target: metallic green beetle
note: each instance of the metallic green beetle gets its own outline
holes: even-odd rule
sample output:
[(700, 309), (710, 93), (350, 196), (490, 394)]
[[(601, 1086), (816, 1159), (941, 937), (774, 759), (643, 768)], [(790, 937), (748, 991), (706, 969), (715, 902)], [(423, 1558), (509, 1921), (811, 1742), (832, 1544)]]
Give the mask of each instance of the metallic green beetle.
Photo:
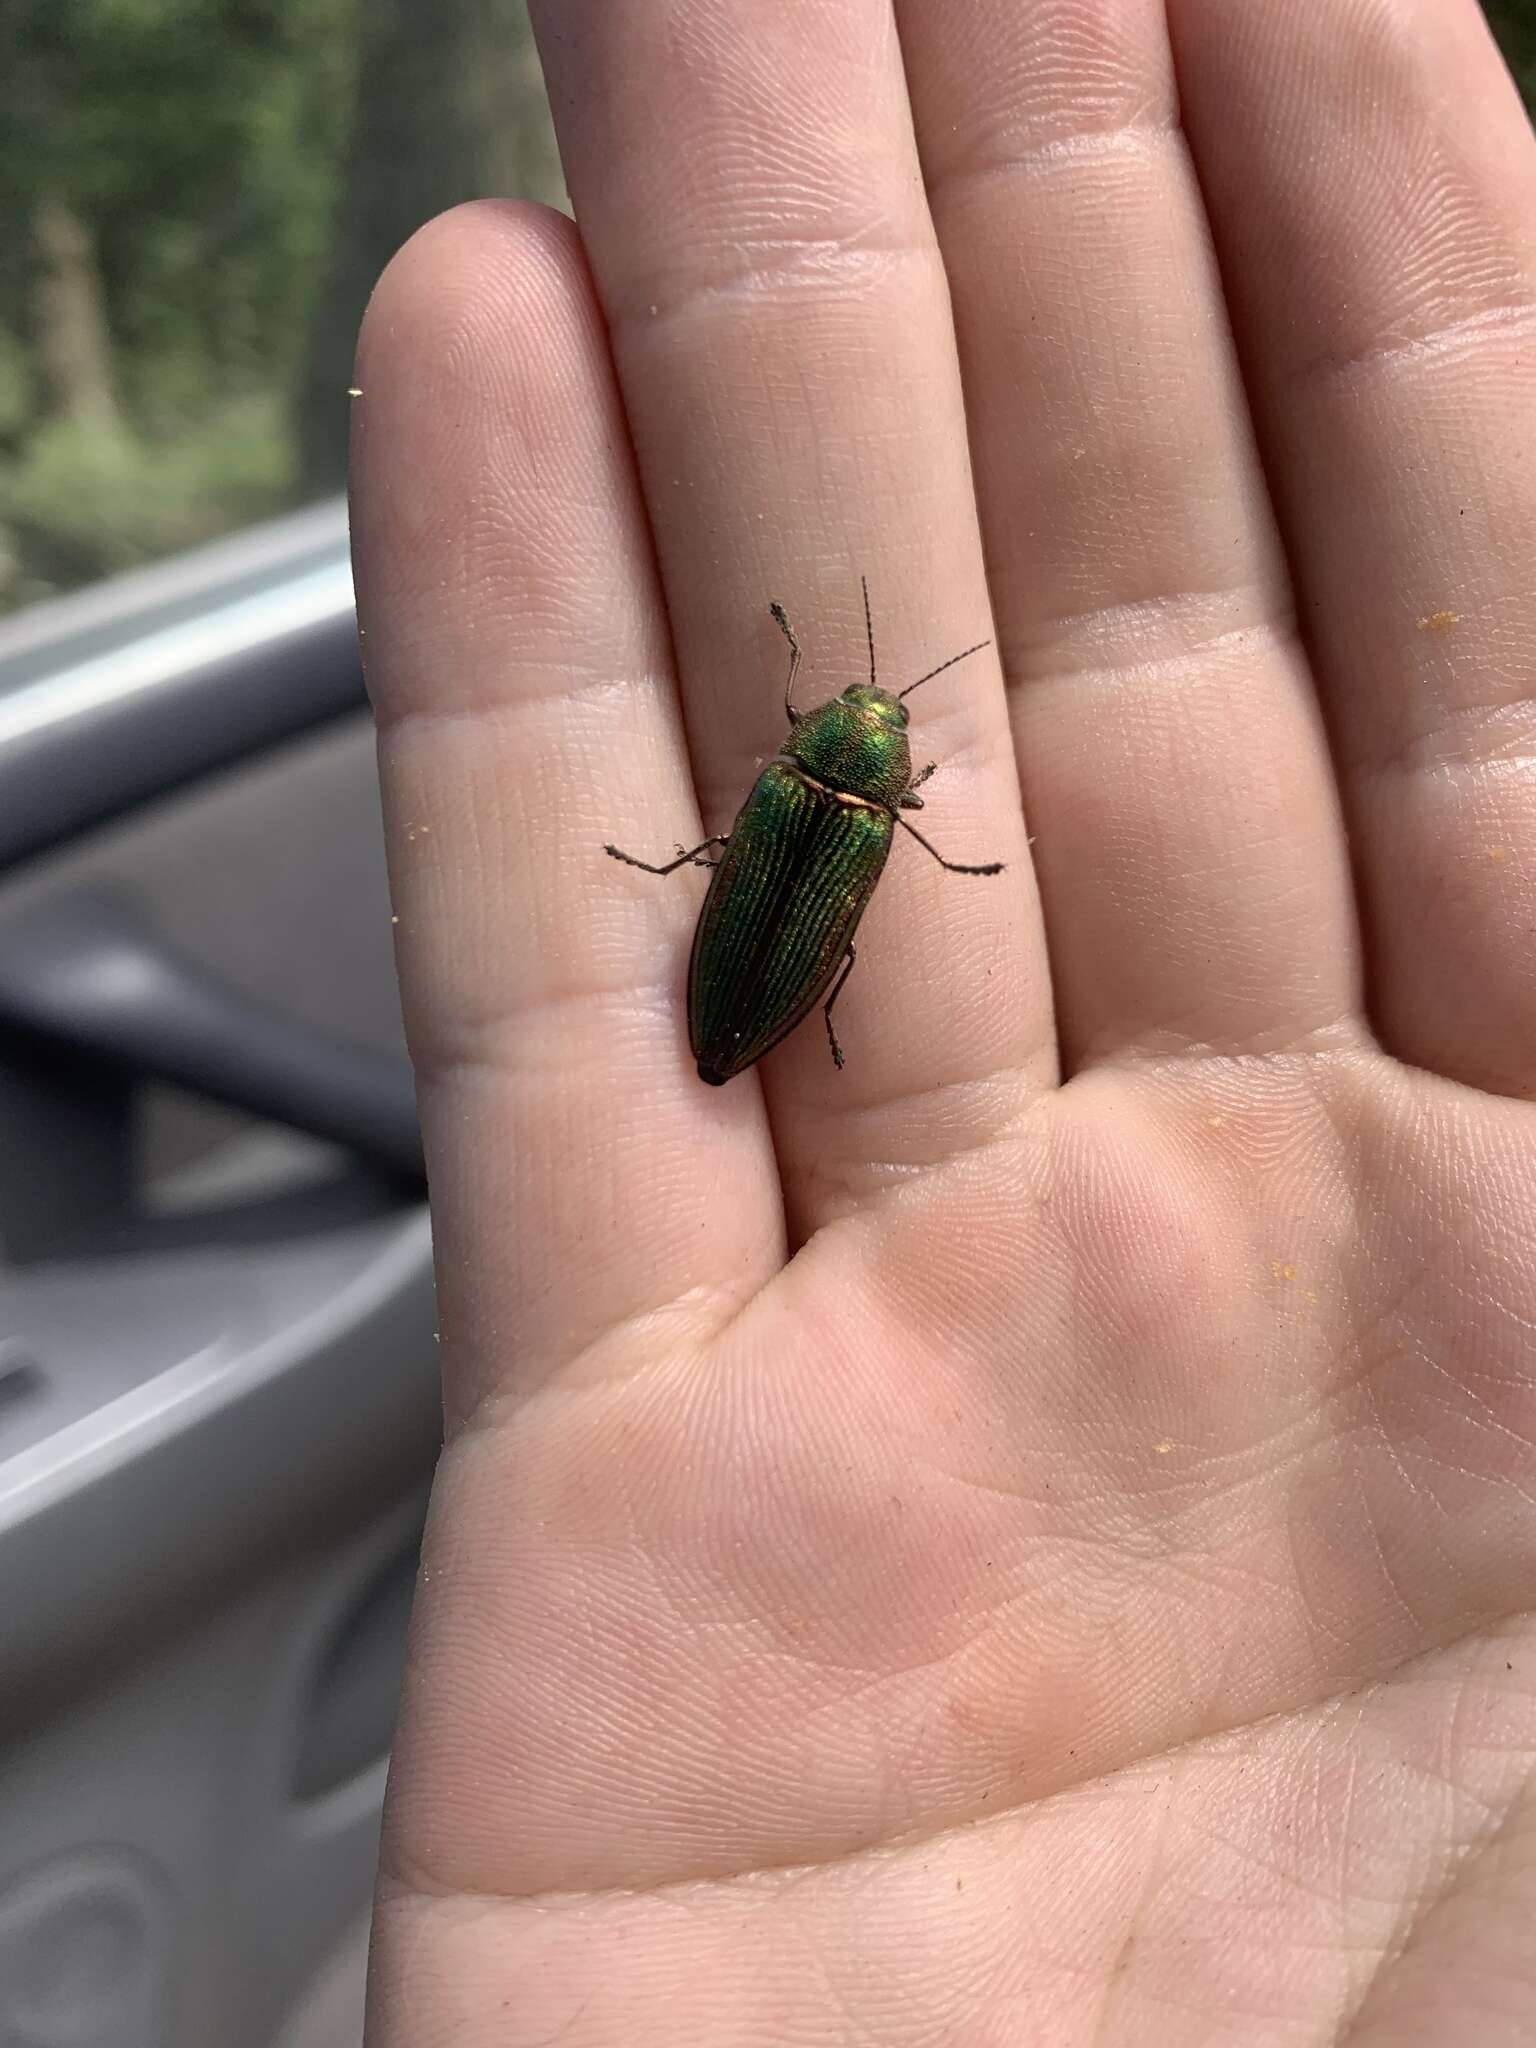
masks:
[[(808, 712), (796, 711), (792, 697), (802, 654), (782, 604), (769, 606), (791, 649), (784, 704), (791, 729), (780, 754), (762, 771), (728, 835), (716, 835), (662, 865), (646, 863), (609, 844), (604, 851), (622, 862), (662, 876), (690, 863), (715, 870), (695, 931), (688, 978), (689, 1041), (702, 1081), (719, 1086), (758, 1060), (799, 1024), (829, 988), (824, 1013), (833, 1061), (844, 1064), (831, 1013), (855, 961), (854, 933), (884, 868), (898, 822), (945, 868), (964, 875), (1001, 873), (1003, 863), (968, 866), (946, 860), (899, 812), (923, 807), (917, 789), (933, 771), (933, 763), (913, 777), (903, 696), (991, 642), (976, 643), (895, 695), (877, 685), (867, 581), (863, 590), (871, 678)], [(704, 856), (716, 845), (726, 849), (717, 861)]]

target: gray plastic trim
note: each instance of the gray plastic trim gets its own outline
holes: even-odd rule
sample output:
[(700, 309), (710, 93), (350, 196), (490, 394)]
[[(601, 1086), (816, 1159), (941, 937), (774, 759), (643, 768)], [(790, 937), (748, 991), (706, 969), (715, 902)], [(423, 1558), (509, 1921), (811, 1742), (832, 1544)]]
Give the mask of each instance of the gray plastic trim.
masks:
[(131, 807), (360, 705), (363, 698), (343, 501), (334, 500), (165, 563), (0, 621), (0, 868), (27, 858)]
[[(5, 1611), (0, 1640), (0, 1727), (34, 1715), (42, 1686), (85, 1670), (99, 1679), (110, 1654), (133, 1655), (152, 1632), (330, 1526), (340, 1532), (430, 1470), (440, 1430), (428, 1217), (419, 1209), (261, 1261), (190, 1253), (133, 1263), (134, 1311), (125, 1313), (123, 1267), (50, 1266), (8, 1290), (14, 1365), (24, 1356), (36, 1371), (0, 1417), (0, 1569)], [(100, 1310), (126, 1340), (104, 1358)], [(50, 1394), (84, 1411), (47, 1413)], [(87, 1394), (79, 1372), (96, 1360)], [(158, 1323), (146, 1304), (164, 1304)]]
[(9, 1028), (90, 1069), (161, 1081), (345, 1146), (388, 1170), (419, 1183), (423, 1169), (412, 1076), (407, 1059), (317, 1031), (237, 989), (164, 940), (124, 890), (76, 890), (0, 920), (0, 1028)]

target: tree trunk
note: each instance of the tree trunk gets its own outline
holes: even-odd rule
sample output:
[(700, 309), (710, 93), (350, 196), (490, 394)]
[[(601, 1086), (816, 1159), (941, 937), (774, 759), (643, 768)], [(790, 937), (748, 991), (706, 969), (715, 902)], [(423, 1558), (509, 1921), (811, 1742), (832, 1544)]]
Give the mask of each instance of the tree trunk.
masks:
[(370, 0), (360, 11), (360, 49), (354, 124), (324, 280), (319, 291), (298, 406), (302, 485), (310, 497), (336, 489), (344, 479), (352, 363), (358, 324), (375, 281), (391, 255), (419, 225), (445, 208), (474, 196), (527, 196), (560, 204), (564, 195), (525, 0)]
[(37, 273), (33, 291), (33, 319), (37, 362), (51, 415), (108, 430), (120, 423), (103, 291), (91, 232), (58, 193), (44, 193), (37, 202), (33, 214), (33, 237), (37, 258)]

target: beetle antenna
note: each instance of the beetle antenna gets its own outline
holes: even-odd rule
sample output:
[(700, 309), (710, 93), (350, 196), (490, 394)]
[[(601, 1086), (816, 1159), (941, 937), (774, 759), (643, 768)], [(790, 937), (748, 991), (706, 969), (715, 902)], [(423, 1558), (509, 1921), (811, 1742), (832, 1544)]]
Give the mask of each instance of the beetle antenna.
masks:
[(922, 685), (969, 656), (991, 645), (991, 640), (984, 640), (949, 658), (897, 694), (901, 698), (905, 698)]
[(870, 673), (870, 684), (872, 688), (876, 686), (876, 662), (871, 613), (867, 576), (861, 576), (861, 580), (869, 655)]

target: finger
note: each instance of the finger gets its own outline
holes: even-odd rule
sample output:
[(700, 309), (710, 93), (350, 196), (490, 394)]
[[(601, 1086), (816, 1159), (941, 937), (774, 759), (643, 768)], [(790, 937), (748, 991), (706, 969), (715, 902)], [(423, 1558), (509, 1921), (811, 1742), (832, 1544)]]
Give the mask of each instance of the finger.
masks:
[(1369, 987), (1380, 1035), (1403, 1058), (1500, 1091), (1536, 1091), (1536, 738), (1531, 657), (1536, 615), (1536, 145), (1473, 0), (1289, 0), (1234, 9), (1218, 0), (1179, 0), (1171, 7), (1183, 96), (1334, 734), (1372, 942)]
[(393, 262), (371, 302), (360, 346), (352, 482), (355, 556), (369, 685), (378, 716), (402, 982), (418, 1082), (438, 1241), (454, 1253), (439, 1269), (450, 1409), (541, 1377), (620, 1324), (651, 1317), (669, 1343), (725, 1314), (780, 1262), (783, 1220), (761, 1106), (745, 1091), (721, 1107), (702, 1100), (676, 1006), (698, 887), (633, 876), (604, 857), (603, 842), (623, 836), (653, 860), (696, 825), (649, 543), (603, 337), (573, 229), (542, 209), (479, 205), (446, 216), (419, 234)]
[(1331, 774), (1248, 421), (1195, 181), (1180, 136), (1162, 0), (1086, 8), (1079, 0), (904, 0), (898, 10), (929, 194), (954, 297), (993, 597), (1014, 700), (1014, 733), (1049, 930), (1061, 1044), (1068, 1065), (1120, 1051), (1244, 1050), (1290, 1044), (1331, 1030), (1354, 1009), (1357, 975), (1347, 863)]
[[(567, 3), (536, 9), (567, 174), (609, 321), (653, 521), (682, 673), (688, 726), (709, 829), (725, 828), (764, 756), (783, 739), (781, 643), (763, 607), (782, 598), (807, 654), (799, 701), (808, 706), (866, 675), (860, 572), (869, 572), (882, 680), (897, 687), (990, 631), (947, 296), (917, 175), (900, 55), (884, 0), (813, 0), (789, 10), (745, 0), (680, 8), (666, 0)], [(902, 834), (859, 939), (858, 964), (837, 1009), (848, 1068), (838, 1074), (814, 1022), (770, 1061), (766, 1077), (792, 1213), (806, 1230), (867, 1186), (875, 1159), (900, 1166), (941, 1156), (1015, 1114), (1021, 1072), (1035, 1088), (1054, 1073), (1048, 986), (1001, 687), (990, 652), (947, 671), (911, 701), (916, 765), (938, 759), (923, 827), (949, 859), (1009, 864), (1003, 880), (947, 875)]]

